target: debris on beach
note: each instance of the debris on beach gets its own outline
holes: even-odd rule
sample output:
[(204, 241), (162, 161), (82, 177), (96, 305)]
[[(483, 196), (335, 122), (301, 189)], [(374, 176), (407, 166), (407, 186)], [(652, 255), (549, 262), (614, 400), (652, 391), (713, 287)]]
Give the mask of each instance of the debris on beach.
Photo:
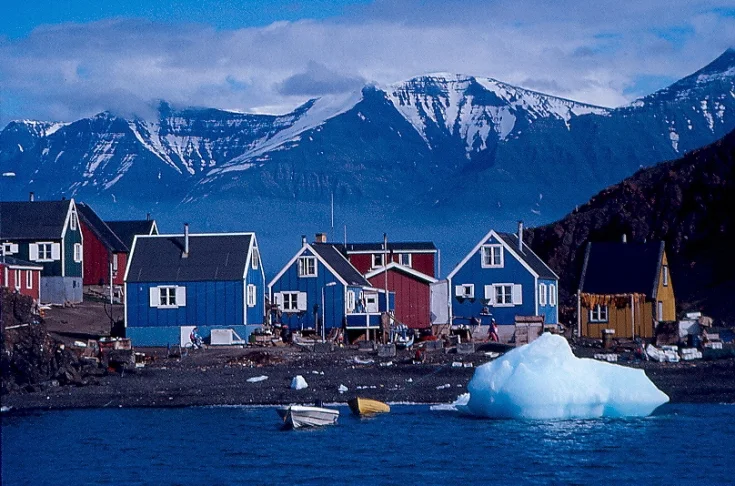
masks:
[(268, 376), (264, 375), (259, 376), (253, 377), (247, 379), (246, 381), (250, 383), (255, 383), (264, 381), (268, 379)]
[(306, 381), (302, 375), (297, 375), (297, 376), (293, 378), (291, 383), (290, 388), (295, 390), (299, 390), (303, 389), (308, 388), (308, 385)]
[(348, 391), (349, 389), (345, 385), (341, 384), (340, 385), (338, 388), (339, 393), (342, 394)]
[(436, 387), (437, 390), (441, 390), (449, 388), (451, 388), (451, 384), (443, 384), (445, 385), (440, 385)]
[(355, 356), (352, 361), (356, 364), (365, 365), (369, 365), (374, 364), (374, 360), (372, 359), (363, 359), (359, 357)]

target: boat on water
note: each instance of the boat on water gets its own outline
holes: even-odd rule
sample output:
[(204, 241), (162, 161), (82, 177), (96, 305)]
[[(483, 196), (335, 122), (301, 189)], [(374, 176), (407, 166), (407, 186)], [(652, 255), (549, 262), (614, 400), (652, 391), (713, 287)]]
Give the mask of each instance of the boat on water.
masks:
[(277, 412), (287, 427), (295, 429), (305, 427), (316, 427), (336, 424), (339, 414), (338, 410), (312, 406), (291, 405), (283, 408), (278, 408)]
[(359, 416), (372, 415), (379, 413), (385, 413), (390, 412), (390, 406), (383, 402), (372, 399), (357, 397), (348, 401), (348, 405), (354, 414)]

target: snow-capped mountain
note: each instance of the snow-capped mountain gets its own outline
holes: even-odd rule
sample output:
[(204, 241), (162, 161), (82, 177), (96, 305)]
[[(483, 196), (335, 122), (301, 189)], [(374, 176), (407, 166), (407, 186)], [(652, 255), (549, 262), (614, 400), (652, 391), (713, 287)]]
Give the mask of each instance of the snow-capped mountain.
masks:
[(333, 193), (338, 204), (364, 205), (379, 204), (393, 208), (467, 214), (499, 213), (548, 219), (557, 216), (602, 188), (635, 172), (640, 167), (675, 158), (692, 149), (711, 143), (735, 128), (735, 51), (729, 50), (708, 66), (664, 89), (624, 107), (612, 109), (588, 105), (512, 86), (494, 79), (454, 74), (425, 75), (386, 87), (367, 86), (360, 92), (313, 99), (290, 113), (278, 116), (234, 113), (215, 109), (177, 109), (161, 101), (152, 115), (124, 119), (107, 112), (66, 124), (23, 121), (11, 122), (0, 134), (0, 188), (3, 199), (24, 198), (30, 190), (45, 198), (67, 196), (133, 205), (262, 198), (290, 201), (326, 201)]

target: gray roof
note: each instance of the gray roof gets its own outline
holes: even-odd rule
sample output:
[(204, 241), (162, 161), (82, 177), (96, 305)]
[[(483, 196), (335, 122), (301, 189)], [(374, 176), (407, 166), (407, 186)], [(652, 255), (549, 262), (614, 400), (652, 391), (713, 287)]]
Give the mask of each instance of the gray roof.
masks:
[(86, 226), (100, 241), (109, 251), (116, 252), (129, 252), (129, 248), (101, 218), (96, 213), (90, 206), (81, 202), (77, 204), (77, 210), (80, 219)]
[(129, 265), (126, 282), (178, 282), (201, 281), (228, 281), (243, 280), (252, 234), (189, 235), (189, 256), (183, 259), (184, 235), (139, 236), (136, 241)]
[(582, 273), (580, 280), (579, 291), (586, 293), (610, 295), (635, 293), (644, 294), (650, 298), (655, 297), (664, 247), (664, 242), (636, 243), (608, 242), (589, 243), (586, 250)]
[(50, 239), (61, 239), (71, 200), (63, 200), (61, 201), (48, 201), (0, 202), (0, 238), (11, 240), (35, 239), (39, 240)]
[[(433, 242), (392, 242), (388, 241), (388, 250), (394, 252), (426, 251), (436, 251), (437, 249)], [(383, 245), (382, 241), (377, 243), (352, 243), (337, 245), (348, 253), (362, 251), (383, 251)]]
[(154, 220), (132, 220), (130, 221), (105, 221), (107, 225), (128, 248), (132, 248), (133, 241), (136, 235), (150, 235), (152, 225), (154, 224)]
[(0, 256), (0, 264), (5, 264), (10, 267), (14, 266), (33, 267), (43, 269), (43, 265), (16, 258), (11, 256), (3, 256), (5, 257)]
[(357, 269), (347, 260), (336, 246), (331, 244), (315, 243), (311, 245), (315, 252), (344, 280), (350, 285), (372, 286)]
[(497, 233), (500, 238), (509, 246), (513, 248), (516, 253), (532, 268), (535, 273), (537, 273), (539, 278), (546, 279), (558, 279), (558, 277), (543, 260), (540, 259), (524, 242), (522, 246), (523, 251), (518, 253), (518, 235), (514, 233)]

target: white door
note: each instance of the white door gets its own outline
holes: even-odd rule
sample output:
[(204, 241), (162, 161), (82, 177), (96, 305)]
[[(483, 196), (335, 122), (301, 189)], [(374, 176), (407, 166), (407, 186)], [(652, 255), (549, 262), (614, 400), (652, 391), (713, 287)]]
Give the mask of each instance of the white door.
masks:
[(365, 293), (366, 311), (368, 313), (379, 313), (378, 306), (378, 293)]

